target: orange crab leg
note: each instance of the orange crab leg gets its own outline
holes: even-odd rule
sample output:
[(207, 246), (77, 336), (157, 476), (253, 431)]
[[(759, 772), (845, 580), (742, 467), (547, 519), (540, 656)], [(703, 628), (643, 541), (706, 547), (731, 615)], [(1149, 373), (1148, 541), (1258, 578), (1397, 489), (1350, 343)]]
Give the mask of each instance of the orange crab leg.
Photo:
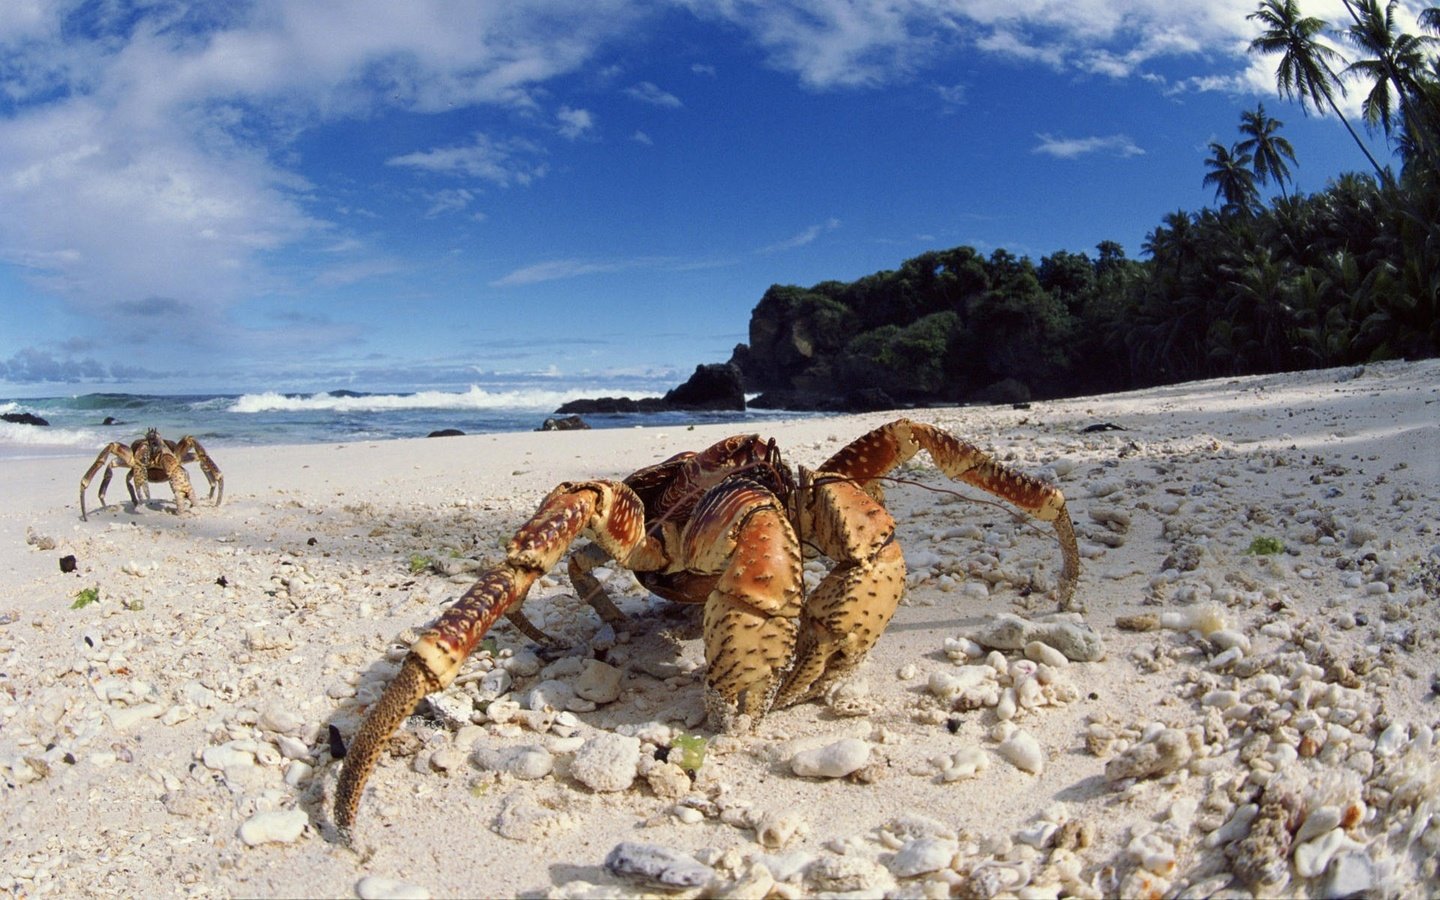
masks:
[(456, 677), (465, 659), (500, 616), (517, 611), (535, 580), (555, 565), (574, 540), (583, 533), (628, 568), (639, 570), (662, 568), (667, 562), (659, 541), (645, 533), (644, 507), (632, 490), (620, 483), (595, 481), (563, 484), (554, 490), (508, 543), (506, 560), (489, 570), (415, 642), (394, 679), (370, 708), (347, 753), (335, 796), (334, 820), (346, 841), (357, 815), (362, 789), (386, 741), (424, 696), (446, 687)]
[(209, 497), (214, 499), (216, 507), (222, 504), (223, 498), (223, 475), (218, 467), (209, 456), (199, 441), (192, 436), (187, 435), (170, 446), (182, 463), (193, 457), (198, 462), (210, 486)]
[(118, 462), (132, 468), (136, 463), (130, 447), (117, 442), (111, 442), (103, 448), (90, 468), (80, 480), (80, 504), (82, 521), (88, 520), (85, 502), (85, 493), (93, 477), (104, 467), (105, 471), (99, 491), (99, 499), (103, 508), (105, 492), (112, 477), (108, 465), (112, 454)]
[(821, 473), (837, 475), (854, 480), (868, 493), (878, 497), (880, 492), (877, 480), (924, 449), (943, 473), (952, 479), (962, 481), (1008, 501), (1036, 518), (1053, 523), (1061, 546), (1063, 563), (1058, 594), (1062, 607), (1069, 607), (1079, 576), (1079, 551), (1063, 493), (1051, 484), (1004, 466), (978, 448), (930, 425), (900, 419), (869, 432), (839, 451), (820, 468)]

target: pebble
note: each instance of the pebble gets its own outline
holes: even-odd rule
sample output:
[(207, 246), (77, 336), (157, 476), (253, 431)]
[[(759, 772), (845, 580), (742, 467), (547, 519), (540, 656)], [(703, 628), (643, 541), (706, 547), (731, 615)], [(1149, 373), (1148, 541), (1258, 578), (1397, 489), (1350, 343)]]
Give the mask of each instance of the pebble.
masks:
[(797, 776), (823, 778), (840, 778), (857, 771), (867, 765), (870, 759), (871, 749), (867, 742), (853, 738), (847, 738), (824, 746), (798, 752), (790, 760), (791, 769)]
[(940, 763), (942, 781), (949, 782), (965, 778), (971, 778), (988, 768), (989, 762), (989, 757), (981, 748), (969, 747), (956, 752), (953, 756), (943, 758)]
[(1350, 839), (1342, 829), (1336, 828), (1306, 842), (1298, 844), (1293, 850), (1293, 859), (1296, 872), (1304, 878), (1315, 878), (1324, 873), (1335, 856), (1343, 850), (1364, 850), (1364, 846)]
[(299, 838), (308, 822), (308, 817), (303, 810), (293, 809), (291, 810), (260, 812), (250, 817), (240, 826), (239, 837), (248, 846), (256, 846), (267, 843), (291, 844)]
[(365, 876), (356, 885), (356, 893), (360, 900), (430, 900), (432, 894), (423, 887), (392, 879), (375, 876)]
[(666, 890), (681, 890), (703, 887), (715, 877), (714, 870), (684, 853), (660, 846), (635, 842), (622, 842), (614, 847), (605, 858), (604, 867), (612, 876), (634, 883)]
[(528, 746), (494, 748), (480, 746), (474, 752), (475, 765), (523, 780), (534, 780), (542, 778), (554, 771), (554, 757), (543, 747)]
[(1027, 731), (1021, 729), (1016, 731), (997, 748), (997, 752), (1010, 763), (1023, 771), (1038, 775), (1043, 772), (1045, 760), (1043, 751), (1038, 741)]
[(908, 840), (886, 865), (893, 875), (898, 878), (909, 878), (949, 868), (950, 864), (960, 849), (956, 841), (929, 837)]
[(586, 661), (585, 667), (573, 683), (574, 693), (583, 699), (599, 704), (612, 703), (620, 697), (623, 671), (600, 660), (591, 659)]
[(1027, 643), (1024, 648), (1024, 652), (1027, 659), (1056, 668), (1068, 665), (1070, 659), (1058, 650), (1039, 640)]
[(985, 628), (969, 636), (983, 646), (1001, 650), (1022, 650), (1033, 641), (1041, 642), (1057, 650), (1070, 660), (1084, 662), (1096, 661), (1104, 657), (1104, 646), (1100, 636), (1085, 624), (1064, 620), (1038, 621), (1027, 620), (1013, 614), (1003, 614), (995, 617)]
[(1378, 879), (1374, 864), (1365, 852), (1352, 850), (1337, 855), (1330, 864), (1327, 877), (1320, 891), (1320, 895), (1328, 897), (1353, 897), (1368, 896), (1375, 887)]
[(1163, 776), (1177, 770), (1191, 759), (1192, 751), (1188, 736), (1179, 730), (1167, 728), (1156, 733), (1153, 737), (1131, 747), (1107, 763), (1105, 770), (1106, 778), (1112, 782), (1127, 778), (1147, 778)]
[(628, 789), (636, 778), (640, 756), (640, 742), (637, 738), (606, 732), (585, 741), (570, 762), (570, 775), (595, 792), (616, 792)]
[(1375, 741), (1374, 750), (1375, 755), (1385, 759), (1397, 754), (1405, 745), (1409, 737), (1407, 724), (1397, 720), (1389, 725), (1379, 736)]

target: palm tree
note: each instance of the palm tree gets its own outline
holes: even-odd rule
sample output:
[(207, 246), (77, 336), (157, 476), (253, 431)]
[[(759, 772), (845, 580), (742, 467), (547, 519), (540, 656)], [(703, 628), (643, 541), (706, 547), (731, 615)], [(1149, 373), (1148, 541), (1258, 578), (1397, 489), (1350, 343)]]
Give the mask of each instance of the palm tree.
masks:
[(1236, 145), (1236, 150), (1253, 156), (1253, 170), (1259, 182), (1267, 184), (1273, 179), (1280, 189), (1282, 198), (1287, 197), (1284, 184), (1291, 174), (1285, 160), (1296, 162), (1293, 146), (1288, 140), (1277, 133), (1284, 123), (1268, 116), (1264, 111), (1263, 103), (1259, 103), (1254, 111), (1241, 112), (1240, 132), (1247, 137)]
[(1336, 104), (1335, 91), (1344, 92), (1344, 87), (1330, 66), (1331, 61), (1341, 62), (1339, 54), (1316, 40), (1327, 24), (1321, 19), (1302, 16), (1295, 0), (1262, 0), (1257, 11), (1246, 17), (1258, 22), (1267, 29), (1250, 43), (1249, 50), (1266, 54), (1280, 53), (1281, 57), (1277, 71), (1277, 88), (1282, 97), (1297, 99), (1304, 113), (1312, 103), (1319, 113), (1324, 102), (1338, 117), (1381, 179), (1388, 182), (1389, 178)]
[(1398, 106), (1408, 111), (1410, 100), (1419, 91), (1416, 73), (1424, 70), (1426, 38), (1398, 32), (1393, 15), (1399, 0), (1390, 0), (1382, 13), (1377, 0), (1360, 0), (1354, 4), (1346, 1), (1345, 5), (1356, 23), (1347, 29), (1346, 35), (1357, 48), (1370, 54), (1374, 58), (1358, 60), (1347, 67), (1346, 73), (1360, 72), (1374, 83), (1362, 106), (1367, 123), (1381, 128), (1389, 136), (1395, 119), (1393, 110)]
[(1224, 198), (1224, 210), (1247, 214), (1258, 202), (1258, 193), (1256, 187), (1256, 176), (1250, 167), (1254, 158), (1235, 147), (1227, 148), (1217, 142), (1210, 142), (1211, 157), (1205, 161), (1211, 171), (1204, 176), (1203, 184), (1216, 187), (1216, 199)]

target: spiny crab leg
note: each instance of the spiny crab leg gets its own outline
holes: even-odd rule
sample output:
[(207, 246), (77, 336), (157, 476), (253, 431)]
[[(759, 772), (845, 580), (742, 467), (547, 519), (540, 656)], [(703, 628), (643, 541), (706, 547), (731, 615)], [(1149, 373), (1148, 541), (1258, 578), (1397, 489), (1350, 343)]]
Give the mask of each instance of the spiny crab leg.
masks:
[(471, 588), (415, 641), (399, 671), (367, 713), (348, 750), (336, 789), (333, 820), (347, 843), (357, 815), (363, 787), (385, 743), (422, 698), (451, 684), (465, 659), (501, 615), (517, 611), (538, 576), (552, 568), (579, 535), (588, 534), (598, 546), (632, 570), (660, 569), (666, 562), (659, 542), (645, 534), (644, 507), (633, 491), (619, 483), (594, 481), (562, 484), (552, 492), (508, 544), (506, 560), (485, 572)]
[(1062, 492), (1055, 486), (1029, 475), (1005, 467), (979, 448), (931, 425), (900, 419), (880, 427), (862, 436), (838, 452), (818, 470), (823, 475), (837, 475), (855, 480), (867, 493), (879, 499), (881, 494), (879, 479), (924, 449), (947, 477), (972, 485), (1009, 502), (1040, 520), (1052, 523), (1061, 547), (1063, 566), (1057, 591), (1060, 607), (1070, 609), (1080, 572), (1079, 552), (1075, 534)]
[[(111, 479), (110, 466), (117, 462), (124, 466), (133, 468), (136, 463), (130, 447), (117, 442), (111, 442), (102, 449), (94, 462), (81, 479), (80, 486), (80, 505), (82, 521), (88, 521), (85, 499), (86, 491), (92, 479), (103, 468), (105, 472), (99, 491), (99, 500), (103, 509), (105, 493)], [(134, 498), (133, 487), (130, 492)], [(115, 460), (109, 459), (113, 455)]]

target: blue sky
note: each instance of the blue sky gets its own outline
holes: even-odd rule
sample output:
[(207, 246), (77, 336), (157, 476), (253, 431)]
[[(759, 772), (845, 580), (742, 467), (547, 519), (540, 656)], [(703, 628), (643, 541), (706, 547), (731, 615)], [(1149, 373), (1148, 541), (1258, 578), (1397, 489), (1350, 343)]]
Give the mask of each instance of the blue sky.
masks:
[[(178, 2), (7, 0), (0, 7), (0, 395), (31, 396), (92, 390), (197, 391), (460, 388), (492, 378), (682, 381), (697, 363), (723, 361), (746, 335), (749, 312), (769, 284), (857, 278), (925, 251), (964, 244), (1034, 257), (1118, 240), (1133, 257), (1164, 213), (1214, 204), (1201, 182), (1209, 141), (1234, 142), (1240, 113), (1263, 101), (1298, 151), (1298, 187), (1310, 191), (1366, 163), (1336, 120), (1309, 116), (1273, 95), (1273, 59), (1247, 56), (1254, 0), (550, 0), (546, 2)], [(1339, 22), (1339, 2), (1302, 0), (1305, 13)]]

